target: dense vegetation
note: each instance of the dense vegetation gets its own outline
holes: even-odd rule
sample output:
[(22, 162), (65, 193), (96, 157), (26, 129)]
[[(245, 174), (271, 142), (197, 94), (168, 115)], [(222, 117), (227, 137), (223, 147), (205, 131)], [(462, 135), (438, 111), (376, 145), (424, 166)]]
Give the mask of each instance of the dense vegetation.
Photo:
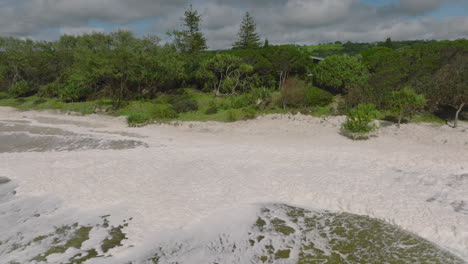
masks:
[[(233, 49), (221, 51), (207, 51), (207, 40), (201, 31), (202, 19), (198, 12), (190, 7), (185, 13), (181, 27), (171, 32), (173, 42), (162, 44), (159, 38), (152, 36), (137, 38), (131, 32), (121, 31), (108, 34), (96, 33), (80, 36), (63, 36), (55, 42), (24, 40), (12, 38), (0, 38), (0, 104), (36, 109), (51, 108), (73, 109), (83, 107), (82, 112), (87, 113), (105, 111), (129, 116), (129, 123), (136, 124), (159, 120), (209, 120), (232, 121), (255, 117), (258, 113), (271, 112), (298, 111), (320, 115), (355, 113), (360, 104), (373, 105), (380, 113), (379, 117), (402, 122), (409, 120), (415, 113), (436, 114), (442, 109), (451, 112), (453, 118), (457, 119), (468, 101), (468, 40), (444, 41), (418, 41), (394, 42), (389, 39), (381, 43), (338, 43), (310, 47), (289, 45), (273, 46), (261, 41), (252, 16), (246, 13), (238, 35), (239, 39), (233, 45)], [(309, 56), (325, 56), (326, 60), (316, 63)]]

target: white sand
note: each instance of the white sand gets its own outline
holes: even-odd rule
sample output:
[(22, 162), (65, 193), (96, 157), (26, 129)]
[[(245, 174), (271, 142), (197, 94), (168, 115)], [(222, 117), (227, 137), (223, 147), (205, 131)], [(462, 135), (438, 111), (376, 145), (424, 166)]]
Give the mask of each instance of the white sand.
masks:
[(130, 241), (137, 245), (149, 231), (190, 226), (220, 211), (265, 202), (275, 202), (296, 205), (306, 208), (322, 208), (372, 216), (389, 221), (447, 248), (468, 260), (468, 123), (462, 123), (462, 128), (439, 127), (429, 124), (410, 124), (398, 129), (394, 126), (382, 128), (378, 136), (367, 141), (352, 141), (338, 134), (341, 117), (324, 119), (305, 116), (273, 115), (261, 117), (256, 120), (225, 124), (213, 122), (202, 123), (192, 122), (182, 123), (177, 126), (165, 125), (152, 125), (140, 128), (128, 128), (124, 119), (98, 115), (84, 116), (61, 115), (50, 112), (19, 112), (10, 108), (0, 108), (0, 120), (29, 120), (35, 125), (65, 129), (73, 132), (104, 136), (113, 139), (134, 139), (146, 142), (150, 148), (140, 147), (128, 150), (93, 150), (66, 152), (26, 153), (0, 153), (0, 176), (6, 176), (18, 183), (18, 196), (53, 194), (63, 201), (66, 206), (87, 209), (97, 209), (118, 206), (127, 210), (128, 215), (134, 216), (134, 222), (129, 231)]

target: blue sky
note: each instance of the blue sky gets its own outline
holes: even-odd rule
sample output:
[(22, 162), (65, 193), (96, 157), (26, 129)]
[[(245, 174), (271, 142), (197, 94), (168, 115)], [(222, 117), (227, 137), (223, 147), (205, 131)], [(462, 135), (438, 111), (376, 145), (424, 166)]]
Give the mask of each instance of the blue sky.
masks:
[(468, 37), (468, 0), (192, 0), (13, 0), (0, 0), (0, 36), (9, 36), (48, 40), (56, 39), (62, 34), (78, 35), (93, 32), (110, 32), (120, 29), (132, 30), (138, 36), (153, 34), (165, 39), (167, 32), (179, 26), (184, 9), (191, 3), (203, 16), (203, 31), (207, 37), (211, 48), (229, 47), (236, 37), (243, 13), (247, 11), (252, 13), (257, 23), (259, 34), (273, 43), (315, 44), (336, 41), (378, 41), (389, 37), (400, 40), (407, 39), (451, 39)]

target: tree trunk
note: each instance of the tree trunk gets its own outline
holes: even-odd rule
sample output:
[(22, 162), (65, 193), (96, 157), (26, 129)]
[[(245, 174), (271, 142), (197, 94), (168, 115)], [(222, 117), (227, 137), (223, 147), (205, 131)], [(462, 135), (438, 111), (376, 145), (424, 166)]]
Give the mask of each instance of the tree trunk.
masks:
[(462, 110), (465, 105), (465, 103), (461, 103), (461, 104), (458, 109), (455, 116), (454, 124), (454, 128), (457, 128), (458, 126), (459, 114), (460, 114)]
[(400, 115), (398, 116), (398, 120), (397, 127), (400, 128), (401, 126), (402, 116)]

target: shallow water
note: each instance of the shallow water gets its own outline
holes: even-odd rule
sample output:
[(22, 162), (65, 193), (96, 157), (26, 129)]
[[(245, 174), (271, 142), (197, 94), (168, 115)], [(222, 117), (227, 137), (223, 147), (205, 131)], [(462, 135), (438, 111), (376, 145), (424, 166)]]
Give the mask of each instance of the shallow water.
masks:
[[(340, 142), (333, 146), (304, 141), (299, 144), (291, 140), (282, 146), (258, 143), (259, 138), (238, 140), (230, 134), (182, 135), (175, 129), (152, 127), (132, 129), (99, 119), (74, 117), (67, 120), (62, 117), (16, 117), (12, 115), (0, 121), (0, 263), (190, 263), (289, 263), (293, 264), (318, 263), (421, 263), (460, 264), (465, 262), (457, 256), (467, 258), (468, 176), (464, 160), (454, 162), (441, 156), (433, 156), (418, 149), (413, 152), (378, 152), (365, 142), (356, 143)], [(408, 149), (421, 147), (413, 144)]]
[(19, 197), (15, 195), (13, 182), (0, 184), (0, 258), (9, 263), (153, 263), (164, 264), (220, 263), (227, 264), (250, 263), (310, 264), (321, 263), (378, 264), (382, 263), (395, 264), (417, 263), (432, 264), (464, 264), (463, 260), (421, 237), (379, 220), (364, 216), (320, 210), (307, 210), (296, 207), (278, 204), (262, 204), (223, 212), (213, 216), (188, 229), (182, 230), (169, 230), (149, 235), (144, 242), (135, 246), (125, 244), (127, 229), (132, 227), (132, 218), (121, 214), (115, 209), (92, 211), (65, 209), (60, 201), (51, 197)]
[(5, 120), (0, 122), (0, 153), (23, 152), (37, 152), (60, 151), (69, 151), (94, 149), (111, 150), (118, 150), (129, 149), (141, 146), (147, 146), (144, 142), (133, 140), (111, 140), (96, 136), (84, 134), (79, 134), (58, 128), (32, 125), (27, 122), (9, 121)]

